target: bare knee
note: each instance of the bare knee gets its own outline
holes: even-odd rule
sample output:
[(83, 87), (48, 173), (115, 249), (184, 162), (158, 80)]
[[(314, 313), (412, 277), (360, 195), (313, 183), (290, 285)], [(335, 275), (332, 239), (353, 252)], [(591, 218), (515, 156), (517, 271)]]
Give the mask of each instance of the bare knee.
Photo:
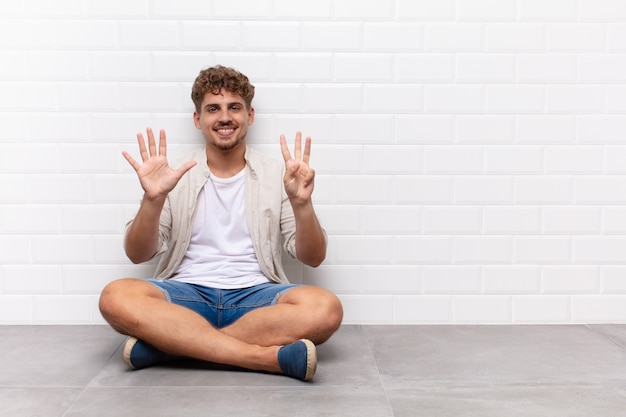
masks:
[(138, 302), (142, 297), (157, 297), (162, 296), (158, 288), (151, 284), (139, 279), (126, 278), (114, 281), (105, 286), (100, 296), (99, 303), (99, 308), (102, 315), (109, 324), (116, 330), (121, 333), (130, 334), (130, 329), (140, 321), (141, 313), (137, 308)]
[(343, 316), (343, 307), (338, 297), (329, 291), (321, 288), (308, 286), (298, 288), (289, 292), (285, 295), (289, 297), (291, 302), (302, 307), (303, 315), (299, 316), (301, 323), (299, 323), (303, 333), (302, 336), (311, 340), (317, 344), (325, 343), (339, 328), (342, 322)]
[(343, 308), (341, 303), (337, 296), (330, 292), (325, 291), (325, 294), (318, 299), (318, 323), (320, 330), (314, 341), (318, 344), (322, 343), (329, 339), (339, 328), (343, 319)]
[(106, 319), (117, 312), (120, 307), (120, 303), (122, 303), (126, 293), (125, 288), (131, 283), (126, 279), (122, 279), (111, 282), (105, 286), (100, 295), (99, 304), (100, 311)]

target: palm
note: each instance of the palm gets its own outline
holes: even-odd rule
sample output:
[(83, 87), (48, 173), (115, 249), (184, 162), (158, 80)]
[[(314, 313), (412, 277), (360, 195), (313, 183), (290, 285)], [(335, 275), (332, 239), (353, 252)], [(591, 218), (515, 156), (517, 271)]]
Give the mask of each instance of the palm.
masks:
[(311, 139), (306, 137), (304, 152), (302, 152), (301, 145), (301, 133), (297, 132), (294, 150), (294, 156), (292, 157), (287, 146), (285, 137), (281, 135), (281, 149), (285, 163), (284, 185), (288, 196), (292, 201), (300, 203), (307, 203), (310, 199), (313, 191), (315, 171), (309, 165)]
[(161, 129), (160, 134), (158, 152), (152, 129), (147, 129), (148, 141), (148, 145), (147, 149), (142, 133), (137, 134), (138, 142), (143, 164), (140, 164), (126, 152), (122, 152), (124, 156), (137, 173), (139, 179), (147, 198), (157, 198), (166, 196), (176, 185), (182, 176), (197, 163), (194, 161), (189, 161), (180, 168), (175, 170), (170, 167), (166, 157), (167, 149), (165, 132)]
[(164, 195), (170, 192), (175, 186), (179, 179), (177, 176), (175, 171), (170, 167), (166, 157), (158, 155), (160, 156), (154, 156), (143, 163), (137, 172), (141, 185), (148, 196), (155, 197), (159, 195)]
[(292, 159), (292, 160), (286, 162), (286, 171), (289, 175), (285, 177), (285, 187), (287, 194), (291, 197), (299, 200), (306, 199), (312, 194), (313, 183), (308, 179), (310, 175), (310, 171), (312, 171), (306, 163)]

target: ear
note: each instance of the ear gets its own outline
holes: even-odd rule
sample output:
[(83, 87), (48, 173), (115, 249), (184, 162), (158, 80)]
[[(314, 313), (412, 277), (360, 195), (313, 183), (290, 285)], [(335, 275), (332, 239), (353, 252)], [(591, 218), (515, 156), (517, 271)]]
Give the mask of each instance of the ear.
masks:
[(254, 108), (252, 107), (251, 106), (248, 112), (248, 125), (252, 125), (254, 121)]
[(199, 115), (197, 111), (194, 111), (193, 115), (194, 123), (195, 127), (199, 129), (200, 129), (200, 119)]

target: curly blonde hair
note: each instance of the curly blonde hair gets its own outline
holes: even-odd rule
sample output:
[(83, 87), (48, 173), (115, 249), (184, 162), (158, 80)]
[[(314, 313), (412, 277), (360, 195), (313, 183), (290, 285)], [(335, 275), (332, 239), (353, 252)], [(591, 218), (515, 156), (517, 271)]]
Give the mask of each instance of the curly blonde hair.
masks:
[(210, 92), (217, 95), (223, 90), (240, 95), (243, 99), (248, 109), (250, 109), (255, 90), (255, 88), (249, 81), (248, 77), (233, 68), (218, 65), (213, 67), (202, 70), (197, 77), (192, 87), (191, 98), (199, 114), (201, 105), (207, 92)]

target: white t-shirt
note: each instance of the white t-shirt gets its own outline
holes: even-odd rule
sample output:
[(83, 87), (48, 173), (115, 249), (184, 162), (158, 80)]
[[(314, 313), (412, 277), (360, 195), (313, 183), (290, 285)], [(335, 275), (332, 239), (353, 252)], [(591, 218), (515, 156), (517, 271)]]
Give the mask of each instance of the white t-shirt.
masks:
[(244, 182), (244, 169), (231, 178), (217, 178), (211, 173), (200, 194), (188, 249), (175, 274), (171, 279), (221, 289), (245, 288), (269, 281), (262, 272), (256, 256), (245, 217)]

